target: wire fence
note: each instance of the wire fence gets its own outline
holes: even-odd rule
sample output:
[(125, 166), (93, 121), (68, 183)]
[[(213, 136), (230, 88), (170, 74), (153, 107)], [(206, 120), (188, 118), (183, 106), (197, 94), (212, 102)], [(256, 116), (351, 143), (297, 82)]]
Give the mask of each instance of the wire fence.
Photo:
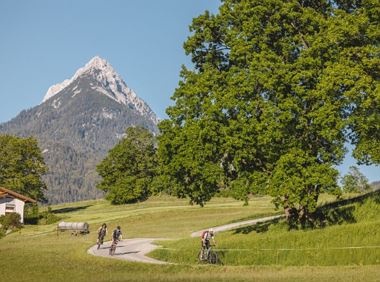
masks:
[[(245, 248), (214, 248), (215, 251), (243, 251), (241, 252), (248, 251), (303, 251), (324, 250), (329, 250), (360, 249), (373, 249), (380, 248), (380, 246), (375, 245), (377, 246), (357, 246), (337, 247), (333, 247), (321, 248), (317, 247), (313, 248), (265, 248), (249, 248), (251, 249)], [(175, 248), (159, 247), (159, 249), (177, 251), (180, 249)]]

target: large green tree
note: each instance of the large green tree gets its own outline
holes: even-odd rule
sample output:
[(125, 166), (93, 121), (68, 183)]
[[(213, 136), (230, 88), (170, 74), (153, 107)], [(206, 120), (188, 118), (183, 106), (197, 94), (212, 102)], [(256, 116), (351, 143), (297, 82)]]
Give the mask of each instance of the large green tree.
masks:
[(175, 104), (167, 109), (169, 118), (160, 124), (161, 133), (159, 151), (163, 173), (167, 175), (178, 196), (189, 196), (191, 201), (202, 205), (221, 189), (229, 189), (239, 198), (246, 200), (247, 194), (260, 190), (273, 196), (275, 204), (284, 208), (288, 216), (292, 215), (303, 221), (315, 210), (320, 192), (339, 193), (337, 182), (338, 173), (334, 166), (341, 162), (345, 153), (345, 142), (350, 141), (355, 145), (354, 155), (364, 162), (380, 162), (380, 156), (377, 149), (380, 144), (379, 83), (379, 41), (380, 37), (379, 20), (380, 8), (379, 1), (365, 0), (361, 1), (253, 0), (224, 0), (216, 15), (207, 12), (194, 19), (190, 28), (191, 34), (184, 45), (186, 53), (191, 56), (195, 68), (182, 67), (180, 83), (172, 98)]
[(42, 175), (48, 171), (44, 161), (41, 151), (35, 138), (21, 138), (9, 135), (0, 135), (0, 185), (37, 200), (43, 201), (45, 200), (44, 193), (46, 186), (42, 179)]
[(151, 132), (146, 129), (139, 127), (131, 127), (126, 130), (126, 136), (112, 149), (111, 149), (106, 157), (97, 167), (97, 171), (103, 180), (96, 186), (107, 193), (106, 198), (115, 204), (121, 204), (134, 202), (144, 200), (150, 195), (150, 188), (154, 177), (156, 173), (157, 163), (156, 158), (155, 139)]

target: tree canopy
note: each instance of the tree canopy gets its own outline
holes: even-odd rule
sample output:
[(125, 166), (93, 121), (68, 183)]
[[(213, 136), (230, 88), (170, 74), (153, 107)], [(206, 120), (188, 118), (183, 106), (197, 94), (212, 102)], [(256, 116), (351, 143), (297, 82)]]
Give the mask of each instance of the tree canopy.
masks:
[(182, 197), (189, 197), (192, 202), (202, 205), (220, 190), (230, 190), (236, 197), (246, 200), (248, 194), (260, 191), (273, 196), (275, 204), (304, 220), (315, 208), (320, 192), (339, 193), (337, 182), (338, 172), (335, 168), (344, 158), (346, 141), (354, 145), (354, 156), (363, 163), (379, 163), (380, 127), (380, 93), (379, 78), (380, 72), (379, 27), (380, 5), (378, 1), (364, 0), (360, 1), (254, 0), (224, 0), (217, 14), (206, 12), (193, 20), (190, 30), (191, 34), (184, 45), (185, 53), (191, 56), (194, 68), (182, 67), (180, 84), (172, 97), (175, 104), (167, 109), (168, 119), (160, 123), (159, 152), (163, 173), (168, 177), (176, 194)]
[(21, 138), (9, 135), (0, 135), (0, 185), (37, 200), (41, 201), (45, 201), (44, 190), (46, 190), (46, 185), (42, 179), (42, 175), (47, 172), (47, 168), (37, 142), (35, 138)]
[(121, 204), (134, 202), (144, 200), (150, 195), (150, 186), (155, 175), (157, 164), (156, 158), (155, 139), (153, 135), (146, 129), (139, 127), (131, 127), (126, 130), (126, 136), (112, 149), (111, 149), (106, 157), (97, 167), (97, 171), (103, 180), (96, 186), (107, 193), (106, 198), (115, 204)]
[(368, 192), (371, 188), (371, 187), (368, 182), (368, 180), (363, 173), (361, 173), (359, 169), (355, 166), (350, 166), (348, 174), (344, 175), (341, 182), (342, 182), (342, 190), (345, 192)]

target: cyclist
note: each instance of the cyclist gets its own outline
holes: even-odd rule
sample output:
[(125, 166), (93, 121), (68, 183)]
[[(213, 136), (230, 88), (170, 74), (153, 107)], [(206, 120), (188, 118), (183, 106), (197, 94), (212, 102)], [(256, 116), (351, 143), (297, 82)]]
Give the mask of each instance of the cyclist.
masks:
[(112, 237), (112, 241), (116, 243), (116, 245), (118, 241), (122, 239), (122, 234), (120, 225), (119, 227), (118, 225), (114, 231), (113, 230)]
[(115, 253), (117, 242), (122, 239), (122, 235), (121, 228), (120, 226), (116, 226), (118, 227), (113, 231), (112, 236), (112, 242), (109, 253), (112, 255)]
[[(203, 232), (201, 236), (201, 242), (203, 258), (205, 259), (209, 256), (208, 255), (210, 248), (210, 240), (212, 240), (214, 245), (216, 245), (215, 237), (214, 235), (214, 231), (211, 227), (209, 230)], [(205, 255), (205, 250), (207, 251), (206, 256)]]
[(100, 247), (101, 244), (102, 246), (105, 237), (107, 233), (108, 229), (107, 231), (107, 226), (104, 222), (100, 228), (99, 228), (97, 232), (98, 236), (97, 242), (98, 246), (98, 250)]

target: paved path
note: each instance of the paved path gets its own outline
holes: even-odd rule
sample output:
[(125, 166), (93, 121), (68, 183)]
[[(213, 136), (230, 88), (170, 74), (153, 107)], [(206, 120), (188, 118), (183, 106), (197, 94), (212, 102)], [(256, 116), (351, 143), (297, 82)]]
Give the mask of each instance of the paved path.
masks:
[(88, 251), (88, 253), (97, 256), (110, 257), (118, 259), (122, 259), (135, 262), (139, 262), (159, 264), (166, 264), (166, 262), (161, 261), (145, 256), (145, 255), (153, 250), (159, 246), (153, 244), (153, 241), (158, 240), (166, 240), (162, 238), (135, 238), (133, 239), (129, 239), (121, 240), (118, 244), (114, 255), (112, 256), (109, 255), (109, 250), (111, 245), (111, 241), (104, 243), (98, 250), (96, 245), (92, 247)]
[[(223, 231), (231, 230), (239, 227), (257, 224), (258, 223), (267, 221), (279, 218), (284, 217), (284, 215), (278, 215), (276, 216), (269, 216), (267, 217), (250, 220), (233, 223), (215, 227), (212, 227), (215, 233)], [(209, 229), (206, 229), (202, 230), (191, 233), (191, 237), (200, 237), (203, 231), (208, 230)]]
[[(128, 260), (128, 261), (148, 263), (159, 264), (169, 264), (169, 263), (145, 256), (159, 246), (152, 243), (155, 241), (160, 240), (168, 240), (165, 238), (135, 238), (133, 239), (126, 239), (119, 242), (114, 255), (110, 257), (109, 252), (111, 242), (105, 242), (98, 250), (96, 245), (87, 250), (89, 254), (97, 256)], [(275, 216), (270, 216), (262, 218), (244, 221), (213, 227), (214, 232), (219, 232), (234, 229), (243, 226), (253, 225), (262, 222), (268, 221), (274, 219), (283, 217), (285, 215), (277, 215)], [(191, 233), (191, 237), (199, 237), (204, 230), (202, 230)]]

